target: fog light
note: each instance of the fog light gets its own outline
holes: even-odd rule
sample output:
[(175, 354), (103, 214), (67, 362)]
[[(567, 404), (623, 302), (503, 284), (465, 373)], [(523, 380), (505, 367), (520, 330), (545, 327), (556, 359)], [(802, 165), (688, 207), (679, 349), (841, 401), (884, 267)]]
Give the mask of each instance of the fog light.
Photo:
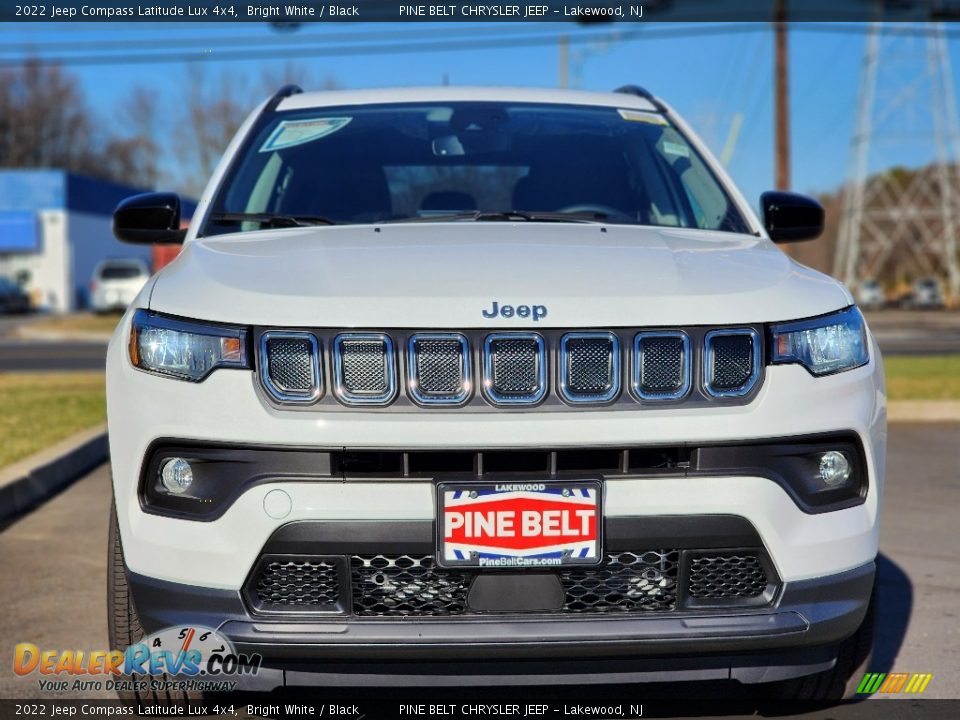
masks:
[(161, 472), (161, 479), (164, 486), (170, 493), (179, 494), (185, 493), (192, 483), (193, 479), (192, 469), (188, 461), (182, 458), (173, 458), (166, 461), (163, 466)]
[(819, 467), (819, 472), (820, 478), (825, 485), (832, 487), (836, 487), (845, 484), (851, 475), (851, 467), (847, 458), (842, 452), (836, 451), (828, 451), (821, 456)]

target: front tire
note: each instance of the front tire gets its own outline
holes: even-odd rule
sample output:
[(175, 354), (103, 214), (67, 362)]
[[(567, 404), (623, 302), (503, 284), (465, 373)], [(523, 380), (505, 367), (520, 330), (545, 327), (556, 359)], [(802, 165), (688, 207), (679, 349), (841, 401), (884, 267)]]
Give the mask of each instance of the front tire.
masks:
[[(146, 634), (139, 619), (126, 576), (124, 556), (116, 512), (115, 502), (111, 502), (110, 525), (108, 540), (108, 571), (107, 594), (108, 628), (110, 648), (125, 651), (128, 647), (142, 641)], [(140, 690), (117, 690), (119, 698), (128, 702), (157, 703), (181, 705), (202, 700), (204, 695), (197, 693), (173, 692), (159, 692), (150, 689)], [(123, 683), (146, 682), (149, 689), (150, 679), (168, 680), (170, 676), (164, 675), (155, 678), (133, 675), (121, 676)]]
[(835, 666), (827, 671), (803, 677), (771, 684), (764, 689), (772, 700), (822, 702), (842, 700), (845, 696), (848, 682), (856, 671), (870, 656), (873, 649), (877, 619), (878, 593), (878, 583), (875, 578), (868, 607), (863, 621), (855, 633), (840, 645)]

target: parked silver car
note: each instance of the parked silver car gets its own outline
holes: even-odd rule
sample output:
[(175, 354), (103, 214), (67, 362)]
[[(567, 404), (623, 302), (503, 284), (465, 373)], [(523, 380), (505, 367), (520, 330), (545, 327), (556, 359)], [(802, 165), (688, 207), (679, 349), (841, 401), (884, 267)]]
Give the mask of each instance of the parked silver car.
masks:
[(903, 300), (903, 306), (908, 309), (942, 309), (945, 305), (945, 300), (938, 280), (932, 277), (926, 277), (917, 280), (913, 283), (910, 294)]

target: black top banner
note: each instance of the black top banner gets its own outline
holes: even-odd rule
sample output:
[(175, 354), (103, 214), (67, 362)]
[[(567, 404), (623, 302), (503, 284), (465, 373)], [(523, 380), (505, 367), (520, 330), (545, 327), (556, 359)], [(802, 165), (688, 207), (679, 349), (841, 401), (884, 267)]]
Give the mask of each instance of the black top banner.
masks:
[(118, 0), (41, 0), (36, 3), (4, 2), (0, 8), (0, 21), (9, 22), (254, 22), (290, 26), (303, 23), (356, 22), (464, 22), (477, 21), (598, 23), (687, 22), (853, 22), (878, 20), (903, 22), (960, 21), (960, 0), (621, 0), (609, 2), (600, 0), (473, 0), (469, 2), (435, 2), (384, 0), (292, 0), (288, 2), (261, 0), (158, 0), (142, 2)]

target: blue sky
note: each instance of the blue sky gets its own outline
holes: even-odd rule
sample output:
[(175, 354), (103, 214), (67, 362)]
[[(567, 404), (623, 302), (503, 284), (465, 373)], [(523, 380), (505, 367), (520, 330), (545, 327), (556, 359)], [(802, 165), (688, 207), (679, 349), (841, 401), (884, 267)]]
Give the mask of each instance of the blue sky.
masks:
[[(79, 24), (0, 25), (0, 54), (5, 58), (53, 54), (61, 42), (98, 41), (100, 49), (76, 51), (86, 55), (126, 42), (130, 52), (163, 51), (167, 39), (194, 40), (186, 50), (215, 77), (222, 71), (258, 79), (266, 68), (279, 70), (289, 62), (303, 64), (313, 78), (334, 77), (340, 86), (351, 88), (427, 84), (499, 84), (552, 87), (558, 85), (558, 45), (550, 39), (562, 33), (614, 32), (613, 25), (589, 30), (567, 24), (369, 24), (307, 25), (283, 35), (265, 26), (245, 24)], [(751, 200), (773, 185), (772, 34), (768, 25), (711, 27), (650, 24), (631, 39), (570, 46), (572, 85), (591, 90), (607, 90), (626, 83), (642, 84), (675, 106), (719, 155), (735, 115), (743, 115), (742, 129), (728, 170)], [(796, 25), (790, 36), (793, 187), (802, 193), (838, 188), (847, 174), (866, 35), (862, 32), (838, 32), (850, 26)], [(370, 44), (455, 40), (466, 35), (480, 35), (489, 44), (521, 36), (538, 38), (543, 45), (290, 59), (266, 56), (252, 60), (222, 62), (223, 37), (299, 42), (315, 39), (318, 47), (355, 42)], [(107, 119), (137, 85), (156, 87), (165, 103), (176, 104), (186, 76), (186, 62), (69, 66), (80, 79), (92, 105)], [(892, 115), (882, 128), (888, 140), (876, 143), (870, 166), (921, 165), (933, 159), (929, 85), (920, 85), (906, 106)], [(924, 42), (902, 39), (896, 58), (883, 65), (877, 97), (881, 103), (909, 84), (909, 79), (925, 67)], [(954, 66), (960, 59), (960, 40), (949, 40), (948, 53)], [(251, 107), (261, 98), (249, 97)]]

